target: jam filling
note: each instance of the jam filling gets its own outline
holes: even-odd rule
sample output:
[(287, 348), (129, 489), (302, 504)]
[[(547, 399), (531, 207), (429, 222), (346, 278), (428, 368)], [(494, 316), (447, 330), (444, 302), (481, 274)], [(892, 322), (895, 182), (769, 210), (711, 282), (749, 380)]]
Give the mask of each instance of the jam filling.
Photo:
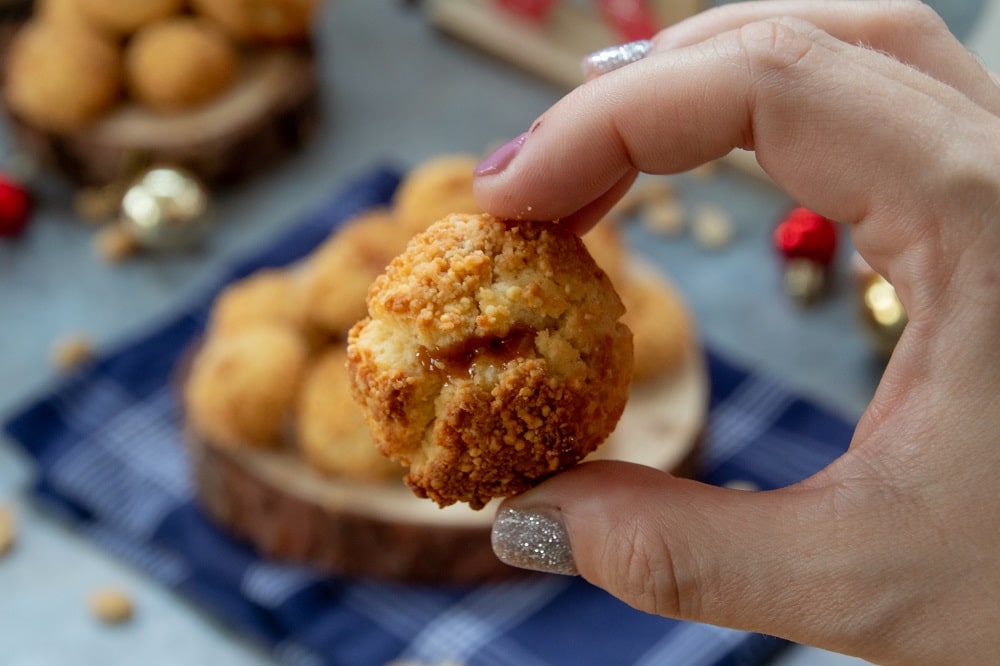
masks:
[(485, 362), (491, 365), (502, 366), (516, 359), (533, 355), (536, 331), (529, 326), (512, 327), (505, 336), (475, 336), (444, 347), (421, 347), (417, 353), (417, 358), (424, 370), (441, 376), (446, 382), (454, 379), (472, 377), (476, 366)]

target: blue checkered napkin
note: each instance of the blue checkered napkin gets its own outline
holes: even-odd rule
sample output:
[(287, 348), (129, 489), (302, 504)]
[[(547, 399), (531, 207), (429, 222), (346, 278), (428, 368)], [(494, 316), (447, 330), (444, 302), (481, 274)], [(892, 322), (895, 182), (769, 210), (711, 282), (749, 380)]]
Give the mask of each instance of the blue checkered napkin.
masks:
[[(70, 521), (102, 547), (182, 593), (240, 631), (268, 647), (281, 662), (299, 665), (327, 664), (374, 665), (397, 659), (505, 666), (640, 664), (698, 666), (759, 664), (785, 644), (771, 637), (654, 617), (634, 610), (580, 579), (543, 575), (469, 588), (425, 587), (322, 576), (308, 568), (267, 561), (214, 527), (196, 506), (181, 438), (180, 415), (172, 384), (175, 363), (203, 326), (214, 292), (68, 380), (10, 419), (5, 429), (37, 463), (36, 499)], [(715, 484), (744, 479), (766, 489), (790, 484), (825, 466), (847, 447), (852, 425), (797, 398), (776, 382), (747, 373), (709, 352), (712, 397), (707, 441), (706, 480)], [(398, 173), (380, 168), (353, 183), (328, 204), (257, 254), (229, 268), (219, 286), (265, 265), (282, 265), (305, 255), (340, 222), (367, 207), (387, 202), (398, 182)]]

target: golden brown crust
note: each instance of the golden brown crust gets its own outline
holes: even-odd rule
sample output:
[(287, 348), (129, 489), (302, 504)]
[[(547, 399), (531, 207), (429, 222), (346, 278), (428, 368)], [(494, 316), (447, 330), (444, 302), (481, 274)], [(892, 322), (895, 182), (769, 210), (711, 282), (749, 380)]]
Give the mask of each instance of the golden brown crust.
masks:
[(34, 7), (34, 16), (40, 20), (64, 28), (76, 30), (98, 30), (100, 26), (95, 26), (87, 17), (78, 0), (36, 0)]
[(228, 447), (257, 446), (277, 446), (283, 442), (287, 421), (293, 409), (308, 361), (308, 347), (300, 334), (286, 325), (262, 324), (222, 336), (210, 337), (194, 358), (184, 390), (184, 402), (188, 421), (196, 433), (219, 445)]
[(346, 348), (335, 345), (322, 354), (309, 369), (299, 400), (296, 423), (298, 439), (304, 458), (311, 467), (324, 474), (350, 477), (369, 480), (400, 479), (403, 471), (400, 466), (381, 455), (374, 443), (361, 411), (351, 398), (349, 377), (346, 368)]
[(312, 22), (319, 7), (317, 0), (271, 0), (264, 2), (257, 0), (192, 0), (191, 5), (198, 12), (214, 20), (229, 33), (238, 39), (249, 42), (296, 42), (308, 40)]
[(265, 323), (286, 324), (297, 329), (303, 329), (305, 316), (301, 281), (298, 275), (283, 269), (263, 269), (227, 286), (217, 297), (213, 305), (210, 320), (211, 335), (225, 335)]
[(413, 233), (424, 231), (433, 223), (451, 213), (480, 213), (481, 209), (473, 197), (473, 172), (479, 160), (472, 154), (448, 154), (432, 157), (419, 164), (408, 173), (397, 189), (393, 199), (393, 207), (398, 220)]
[(80, 12), (93, 24), (103, 30), (120, 35), (128, 35), (143, 26), (166, 18), (178, 13), (184, 5), (184, 0), (75, 0)]
[(386, 209), (373, 209), (362, 214), (348, 222), (313, 252), (305, 269), (303, 291), (303, 305), (308, 324), (329, 336), (343, 340), (351, 326), (366, 315), (365, 300), (369, 286), (395, 256), (404, 249), (411, 233), (400, 226)]
[(656, 378), (677, 368), (685, 353), (693, 343), (693, 328), (690, 315), (681, 297), (662, 279), (652, 276), (630, 276), (617, 284), (626, 309), (623, 321), (633, 331), (635, 364), (633, 381), (640, 382)]
[(624, 243), (617, 227), (609, 220), (602, 220), (582, 237), (587, 250), (595, 261), (606, 273), (617, 290), (626, 277), (630, 258), (628, 249)]
[(632, 360), (631, 333), (618, 319), (625, 309), (604, 272), (593, 262), (579, 238), (549, 222), (508, 222), (480, 214), (448, 216), (414, 239), (372, 286), (368, 300), (369, 317), (355, 325), (349, 336), (348, 358), (355, 398), (363, 407), (376, 442), (385, 455), (411, 467), (406, 480), (418, 495), (430, 497), (442, 506), (461, 501), (480, 509), (489, 499), (518, 493), (586, 456), (612, 432), (627, 399)]
[(182, 16), (151, 24), (138, 31), (127, 47), (125, 61), (129, 89), (136, 99), (150, 108), (162, 112), (176, 111), (195, 107), (213, 100), (230, 87), (236, 79), (239, 63), (237, 51), (227, 35), (212, 23), (204, 19)]
[(82, 128), (112, 108), (118, 101), (122, 83), (120, 53), (116, 45), (94, 32), (69, 28), (56, 23), (35, 20), (28, 23), (15, 35), (7, 51), (4, 96), (11, 110), (34, 126), (54, 132), (69, 132)]

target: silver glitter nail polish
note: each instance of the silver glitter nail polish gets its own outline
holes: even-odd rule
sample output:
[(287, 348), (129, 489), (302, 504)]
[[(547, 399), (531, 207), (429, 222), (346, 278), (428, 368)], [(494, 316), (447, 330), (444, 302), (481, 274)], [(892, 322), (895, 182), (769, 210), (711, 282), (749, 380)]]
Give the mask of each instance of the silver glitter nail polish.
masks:
[(577, 575), (568, 535), (561, 521), (542, 512), (526, 511), (505, 507), (499, 511), (494, 521), (491, 538), (494, 552), (501, 561), (512, 566), (539, 571), (569, 575)]
[(626, 65), (639, 60), (646, 56), (652, 46), (652, 40), (640, 40), (602, 49), (585, 56), (581, 63), (581, 68), (584, 76), (600, 75), (620, 68)]

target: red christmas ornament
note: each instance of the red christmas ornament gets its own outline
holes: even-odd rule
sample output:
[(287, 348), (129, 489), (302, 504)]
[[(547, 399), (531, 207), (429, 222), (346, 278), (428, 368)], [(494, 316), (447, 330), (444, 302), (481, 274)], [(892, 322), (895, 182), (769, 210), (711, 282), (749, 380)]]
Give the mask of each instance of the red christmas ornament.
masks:
[(597, 5), (605, 20), (623, 41), (633, 41), (652, 38), (658, 31), (659, 27), (654, 11), (647, 0), (597, 0)]
[(553, 7), (557, 4), (558, 0), (497, 0), (497, 4), (504, 10), (521, 17), (537, 23), (544, 23), (548, 18)]
[(806, 208), (796, 206), (776, 227), (773, 238), (777, 250), (785, 261), (784, 270), (785, 286), (790, 295), (801, 303), (808, 303), (816, 300), (824, 290), (827, 282), (827, 274), (836, 252), (837, 244), (837, 229), (832, 221)]
[(32, 201), (31, 196), (27, 189), (5, 174), (0, 171), (0, 238), (11, 238), (19, 236), (26, 228), (30, 218), (32, 207)]
[(801, 259), (812, 261), (825, 268), (829, 266), (833, 259), (837, 248), (837, 230), (833, 222), (827, 218), (804, 207), (796, 207), (779, 223), (774, 233), (775, 246), (786, 260)]

